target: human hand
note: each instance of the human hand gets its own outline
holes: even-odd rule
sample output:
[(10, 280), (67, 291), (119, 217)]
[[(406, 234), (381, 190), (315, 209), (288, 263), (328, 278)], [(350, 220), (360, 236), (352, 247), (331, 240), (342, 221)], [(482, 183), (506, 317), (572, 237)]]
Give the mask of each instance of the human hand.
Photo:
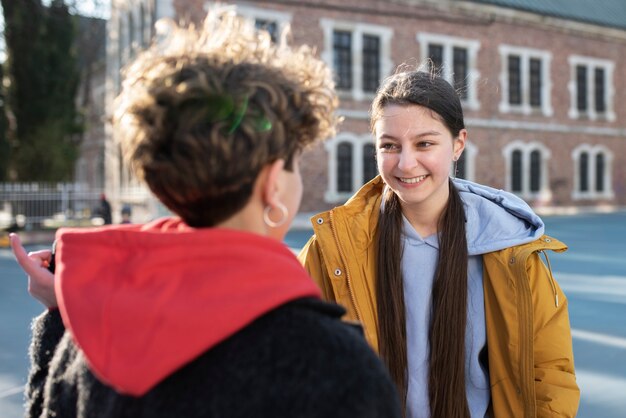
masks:
[(10, 244), (14, 255), (17, 261), (28, 277), (28, 292), (35, 298), (49, 308), (53, 308), (57, 307), (57, 302), (54, 287), (54, 274), (48, 270), (51, 260), (51, 250), (44, 250), (27, 253), (21, 243), (19, 236), (13, 232), (10, 236)]

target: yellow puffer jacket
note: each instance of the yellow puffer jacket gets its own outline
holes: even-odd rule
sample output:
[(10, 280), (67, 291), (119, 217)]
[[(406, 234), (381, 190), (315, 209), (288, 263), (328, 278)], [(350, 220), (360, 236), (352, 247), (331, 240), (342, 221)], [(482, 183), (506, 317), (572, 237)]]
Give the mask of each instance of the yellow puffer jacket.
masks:
[[(483, 255), (485, 311), (493, 414), (496, 418), (523, 417), (575, 417), (580, 395), (575, 377), (572, 344), (566, 298), (539, 256), (546, 250), (561, 252), (568, 248), (562, 243), (545, 235), (536, 241)], [(374, 349), (378, 349), (375, 281), (376, 261), (376, 244), (375, 240), (383, 184), (379, 177), (366, 185), (344, 205), (315, 216), (312, 220), (315, 234), (301, 251), (299, 259), (320, 287), (326, 299), (342, 304), (347, 310), (346, 320), (354, 320), (362, 323), (368, 341)]]

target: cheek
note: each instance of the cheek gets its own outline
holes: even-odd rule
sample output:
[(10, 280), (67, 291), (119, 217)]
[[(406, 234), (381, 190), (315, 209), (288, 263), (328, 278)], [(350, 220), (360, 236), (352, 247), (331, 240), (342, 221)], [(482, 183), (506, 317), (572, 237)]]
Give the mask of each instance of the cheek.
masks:
[(384, 153), (377, 153), (376, 158), (378, 171), (382, 174), (392, 168), (396, 165), (396, 161), (397, 159), (396, 154)]

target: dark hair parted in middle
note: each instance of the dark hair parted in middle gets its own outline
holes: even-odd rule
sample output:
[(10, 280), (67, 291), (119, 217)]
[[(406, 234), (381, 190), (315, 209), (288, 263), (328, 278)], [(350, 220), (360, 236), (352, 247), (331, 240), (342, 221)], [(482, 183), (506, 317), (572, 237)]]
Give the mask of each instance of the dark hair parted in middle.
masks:
[[(468, 253), (466, 236), (464, 208), (459, 193), (449, 180), (449, 200), (438, 222), (439, 244), (439, 256), (432, 292), (432, 308), (429, 335), (430, 350), (429, 359), (429, 396), (432, 417), (469, 418), (465, 387), (465, 335), (467, 316), (467, 277)], [(378, 247), (376, 288), (379, 336), (379, 352), (398, 388), (402, 401), (406, 404), (407, 388), (407, 350), (405, 309), (401, 263), (402, 253), (402, 209), (398, 198), (390, 188), (383, 197), (385, 204), (379, 220), (377, 236)], [(457, 138), (464, 125), (463, 113), (459, 97), (453, 87), (446, 81), (435, 74), (419, 71), (404, 71), (387, 78), (380, 87), (371, 107), (371, 124), (372, 132), (387, 105), (411, 106), (416, 105), (429, 109), (434, 117), (441, 121), (449, 131), (453, 138)]]

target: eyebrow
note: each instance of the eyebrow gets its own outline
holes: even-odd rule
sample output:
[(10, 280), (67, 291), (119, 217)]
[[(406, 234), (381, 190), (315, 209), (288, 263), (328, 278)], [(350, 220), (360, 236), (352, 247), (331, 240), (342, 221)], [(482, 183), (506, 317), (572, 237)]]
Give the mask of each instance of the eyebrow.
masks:
[[(424, 137), (431, 136), (439, 136), (442, 134), (441, 133), (437, 131), (432, 130), (430, 131), (426, 131), (415, 135), (410, 139), (420, 139)], [(398, 138), (394, 136), (389, 134), (384, 133), (377, 139), (390, 139), (395, 140)]]

